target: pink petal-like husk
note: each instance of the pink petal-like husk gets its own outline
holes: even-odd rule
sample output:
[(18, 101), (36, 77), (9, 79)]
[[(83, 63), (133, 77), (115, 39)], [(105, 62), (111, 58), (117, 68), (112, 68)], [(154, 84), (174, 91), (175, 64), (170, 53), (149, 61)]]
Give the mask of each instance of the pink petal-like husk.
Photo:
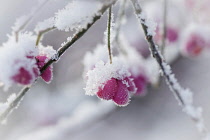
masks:
[(13, 81), (20, 84), (25, 85), (31, 84), (33, 77), (31, 73), (27, 70), (25, 68), (21, 67), (18, 72), (17, 74), (12, 77)]
[(117, 81), (117, 80), (113, 78), (109, 80), (108, 80), (104, 86), (104, 87), (102, 90), (101, 87), (97, 93), (97, 95), (100, 99), (101, 98), (105, 100), (108, 100), (113, 99), (113, 98), (116, 93), (118, 88)]
[(118, 85), (118, 90), (116, 94), (113, 98), (112, 100), (119, 106), (124, 106), (128, 105), (130, 96), (129, 97), (129, 92), (126, 85), (124, 84), (123, 84), (122, 80), (119, 80), (117, 81)]

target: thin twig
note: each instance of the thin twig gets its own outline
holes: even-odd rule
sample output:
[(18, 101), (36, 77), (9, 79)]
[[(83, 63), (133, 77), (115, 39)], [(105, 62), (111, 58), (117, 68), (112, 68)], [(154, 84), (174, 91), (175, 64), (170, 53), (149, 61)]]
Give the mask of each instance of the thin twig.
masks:
[(6, 119), (4, 118), (8, 118), (7, 117), (12, 111), (15, 107), (17, 107), (20, 102), (23, 98), (27, 91), (29, 91), (29, 90), (31, 86), (27, 86), (21, 90), (14, 101), (10, 104), (9, 105), (9, 106), (6, 110), (6, 111), (1, 114), (0, 117), (0, 122)]
[[(155, 58), (159, 65), (161, 69), (162, 70), (165, 77), (169, 84), (173, 87), (174, 83), (170, 81), (170, 77), (165, 70), (163, 64), (164, 61), (165, 63), (165, 60), (163, 60), (161, 55), (157, 49), (156, 45), (153, 40), (153, 36), (149, 35), (148, 34), (148, 29), (147, 25), (144, 24), (146, 19), (140, 18), (139, 18), (141, 26), (142, 26), (147, 41), (151, 50), (151, 52), (154, 58)], [(135, 11), (136, 15), (140, 15), (142, 14), (142, 10), (137, 0), (131, 0)], [(182, 98), (181, 97), (180, 93), (175, 89), (173, 89), (173, 91), (182, 105), (184, 105), (184, 102)]]
[[(102, 7), (98, 12), (100, 14), (95, 15), (93, 18), (92, 22), (88, 23), (87, 28), (84, 28), (80, 30), (80, 31), (76, 33), (72, 39), (63, 46), (58, 49), (56, 56), (51, 59), (40, 69), (40, 73), (42, 74), (46, 69), (60, 58), (67, 50), (68, 49), (78, 40), (85, 34), (96, 21), (100, 19), (103, 14), (111, 5), (116, 4), (114, 3), (118, 0), (113, 0)], [(10, 113), (20, 102), (21, 100), (27, 92), (32, 86), (31, 84), (30, 86), (26, 86), (22, 88), (22, 89), (18, 94), (15, 100), (11, 103), (10, 107), (5, 110), (0, 116), (0, 122), (4, 120)], [(34, 83), (33, 84), (38, 80), (36, 79)], [(56, 58), (58, 59), (55, 59)]]
[(162, 42), (161, 49), (161, 53), (164, 57), (164, 51), (166, 43), (167, 31), (167, 12), (168, 8), (167, 10), (168, 2), (167, 0), (164, 0), (163, 5), (164, 5), (163, 14), (163, 33)]
[(40, 31), (39, 31), (36, 42), (36, 46), (38, 46), (40, 42), (42, 36), (46, 33), (55, 29), (57, 28), (55, 27), (51, 27), (53, 28), (48, 28), (44, 30)]
[(112, 59), (111, 44), (111, 39), (110, 41), (111, 37), (111, 29), (112, 15), (112, 8), (110, 5), (108, 16), (107, 31), (107, 44), (109, 56), (110, 64), (112, 64)]
[[(173, 92), (179, 103), (183, 108), (183, 110), (196, 124), (200, 132), (201, 132), (206, 136), (208, 136), (209, 135), (203, 120), (202, 114), (200, 108), (198, 108), (194, 107), (192, 103), (193, 103), (191, 97), (192, 99), (192, 93), (188, 90), (182, 88), (177, 81), (177, 80), (174, 76), (173, 72), (170, 70), (170, 66), (166, 63), (159, 50), (157, 44), (156, 46), (153, 40), (153, 36), (149, 35), (148, 34), (148, 29), (149, 29), (148, 25), (145, 24), (146, 19), (147, 20), (144, 16), (140, 16), (142, 15), (142, 10), (140, 5), (138, 2), (138, 0), (131, 0), (132, 4), (133, 4), (134, 10), (137, 16), (145, 34), (146, 39), (149, 45), (151, 52), (153, 56), (156, 60), (159, 65), (163, 75), (164, 76), (166, 81), (169, 86), (171, 91)], [(190, 97), (187, 98), (185, 97), (189, 95)]]

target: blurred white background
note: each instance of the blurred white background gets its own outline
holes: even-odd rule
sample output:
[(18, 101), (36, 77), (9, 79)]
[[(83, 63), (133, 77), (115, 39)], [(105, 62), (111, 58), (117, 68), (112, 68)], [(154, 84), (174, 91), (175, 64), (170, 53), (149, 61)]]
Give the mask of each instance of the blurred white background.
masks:
[[(17, 110), (16, 109), (8, 119), (7, 125), (0, 125), (0, 140), (13, 140), (25, 135), (29, 135), (40, 130), (49, 126), (55, 126), (59, 119), (64, 117), (70, 118), (77, 106), (85, 101), (90, 100), (100, 101), (94, 97), (89, 97), (84, 94), (84, 84), (82, 78), (83, 68), (82, 59), (86, 51), (95, 49), (96, 44), (103, 42), (103, 33), (106, 28), (106, 13), (105, 16), (99, 21), (65, 54), (58, 63), (54, 64), (54, 80), (49, 85), (39, 80), (35, 86), (30, 90)], [(58, 140), (98, 140), (96, 139), (105, 140), (125, 140), (129, 139), (156, 140), (198, 140), (202, 138), (197, 131), (194, 123), (183, 112), (166, 84), (163, 80), (160, 87), (156, 89), (149, 88), (148, 93), (145, 97), (132, 99), (129, 105), (124, 108), (120, 108), (98, 122), (97, 120), (83, 129), (72, 129), (66, 130), (65, 137), (59, 138), (51, 138)], [(172, 67), (180, 83), (185, 87), (189, 87), (194, 93), (195, 104), (203, 107), (205, 122), (210, 129), (210, 107), (209, 109), (210, 101), (210, 73), (209, 69), (210, 53), (205, 51), (203, 54), (196, 58), (191, 59), (182, 57), (175, 62)], [(39, 2), (26, 0), (1, 0), (0, 21), (0, 45), (7, 40), (7, 34), (11, 34), (11, 29), (16, 19), (30, 11)], [(67, 0), (51, 1), (42, 10), (38, 12), (34, 19), (25, 30), (33, 30), (36, 23), (54, 15), (57, 10), (63, 8), (68, 1)], [(52, 45), (56, 50), (65, 39), (69, 36), (73, 34), (59, 31), (53, 31), (46, 35), (43, 40), (43, 44), (48, 45)], [(7, 92), (0, 91), (0, 102), (4, 102), (10, 93), (19, 91), (19, 87), (16, 87)], [(136, 25), (136, 21), (131, 18), (128, 21), (131, 27)], [(128, 14), (133, 13), (130, 8)]]

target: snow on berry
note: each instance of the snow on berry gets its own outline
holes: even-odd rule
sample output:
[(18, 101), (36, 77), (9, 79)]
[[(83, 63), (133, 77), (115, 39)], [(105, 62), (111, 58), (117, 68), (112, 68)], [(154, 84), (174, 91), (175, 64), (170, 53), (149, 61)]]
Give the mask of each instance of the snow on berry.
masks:
[[(9, 37), (7, 42), (3, 44), (0, 48), (0, 81), (5, 85), (5, 89), (9, 88), (12, 84), (28, 85), (32, 83), (39, 75), (40, 74), (38, 65), (37, 64), (35, 57), (42, 55), (44, 55), (48, 58), (50, 58), (53, 54), (57, 53), (51, 48), (53, 47), (45, 47), (41, 45), (40, 45), (38, 49), (35, 45), (36, 40), (36, 36), (33, 36), (32, 33), (20, 33), (18, 42), (16, 42), (16, 39), (14, 35), (10, 36)], [(45, 78), (47, 82), (51, 78)]]
[(35, 48), (35, 42), (36, 38), (34, 35), (33, 37), (31, 33), (20, 33), (19, 36), (19, 40), (20, 41), (16, 42), (15, 36), (9, 36), (9, 38), (7, 42), (3, 44), (0, 48), (0, 81), (5, 84), (5, 88), (7, 88), (13, 84), (16, 83), (23, 85), (27, 85), (32, 83), (32, 81), (36, 78), (37, 74), (37, 68), (35, 59), (34, 59), (37, 54), (38, 56), (38, 50), (39, 49)]
[(99, 14), (98, 11), (101, 7), (102, 6), (101, 2), (97, 1), (90, 1), (92, 2), (86, 1), (72, 1), (74, 2), (70, 2), (64, 9), (58, 11), (55, 16), (55, 28), (56, 26), (59, 30), (63, 30), (67, 31), (75, 29), (77, 30), (79, 29), (86, 28), (87, 24), (88, 23), (92, 21), (94, 15)]
[(39, 51), (39, 55), (42, 55), (47, 57), (48, 58), (56, 57), (54, 56), (57, 54), (56, 50), (54, 50), (52, 46), (46, 46), (46, 47), (41, 44), (38, 49)]
[(130, 75), (131, 75), (121, 60), (117, 58), (113, 58), (113, 64), (107, 63), (102, 62), (104, 61), (100, 61), (94, 65), (96, 66), (91, 70), (88, 71), (87, 76), (88, 77), (85, 90), (86, 91), (86, 95), (96, 95), (100, 98), (106, 100), (113, 100), (116, 104), (120, 106), (124, 106), (128, 104), (130, 96), (130, 93), (129, 88), (131, 85), (134, 86), (131, 79), (129, 84), (125, 79), (129, 79)]
[(100, 61), (107, 62), (108, 62), (108, 53), (106, 53), (107, 51), (107, 46), (100, 44), (99, 45), (98, 44), (92, 53), (91, 52), (87, 52), (85, 55), (83, 62), (84, 66), (84, 69), (85, 75), (88, 70), (92, 70), (94, 68), (96, 63)]
[[(130, 46), (129, 44), (123, 36), (122, 35), (120, 39), (123, 49), (126, 51), (127, 55), (121, 55), (119, 56), (120, 58), (125, 64), (128, 68), (128, 69), (131, 74), (130, 78), (129, 79), (133, 80), (136, 89), (133, 89), (133, 93), (137, 93), (134, 95), (143, 95), (145, 92), (148, 82), (148, 77), (146, 71), (146, 62), (144, 58), (138, 53), (135, 48)], [(130, 90), (131, 88), (133, 86), (130, 86)]]
[[(40, 71), (44, 65), (55, 55), (56, 55), (56, 51), (52, 48), (54, 47), (49, 46), (45, 47), (41, 45), (39, 47), (39, 55), (36, 56), (36, 59), (37, 63), (36, 63), (39, 69)], [(52, 81), (53, 75), (53, 67), (52, 65), (50, 66), (44, 71), (43, 72), (40, 76), (41, 76), (41, 77), (45, 82), (50, 83)]]
[(207, 47), (209, 40), (208, 36), (210, 35), (210, 28), (209, 28), (204, 25), (202, 26), (194, 24), (190, 24), (183, 33), (183, 35), (181, 45), (181, 51), (183, 55), (188, 56), (192, 56), (190, 57), (197, 56)]

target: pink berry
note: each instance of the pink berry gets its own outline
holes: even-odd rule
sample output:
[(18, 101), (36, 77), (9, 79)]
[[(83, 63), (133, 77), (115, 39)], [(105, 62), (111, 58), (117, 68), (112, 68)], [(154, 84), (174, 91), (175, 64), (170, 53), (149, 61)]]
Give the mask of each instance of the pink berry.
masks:
[(33, 78), (32, 74), (27, 70), (25, 68), (21, 67), (16, 75), (15, 75), (11, 78), (16, 82), (23, 85), (27, 85), (30, 84)]
[(189, 39), (188, 39), (185, 48), (186, 46), (185, 50), (186, 48), (186, 54), (190, 56), (197, 56), (201, 53), (205, 46), (205, 40), (200, 36), (193, 34), (195, 35), (191, 35)]
[[(172, 27), (167, 27), (166, 32), (167, 32), (166, 36), (167, 34), (166, 39), (171, 43), (172, 43), (176, 41), (177, 41), (178, 37), (178, 30)], [(160, 28), (157, 28), (156, 34), (154, 38), (156, 42), (158, 42), (162, 41), (163, 36), (163, 32), (162, 34)]]
[(124, 106), (128, 104), (129, 102), (129, 92), (126, 85), (124, 84), (123, 84), (122, 80), (117, 80), (118, 85), (118, 89), (116, 94), (113, 98), (112, 100), (118, 105), (120, 106)]
[(97, 95), (100, 99), (101, 98), (105, 100), (108, 100), (113, 99), (113, 98), (116, 93), (118, 88), (117, 81), (115, 78), (111, 78), (113, 79), (108, 80), (105, 85), (103, 89), (99, 88), (99, 92), (98, 90)]
[[(49, 66), (41, 75), (42, 79), (46, 82), (50, 82), (52, 79), (52, 66)], [(45, 56), (36, 56), (37, 61), (37, 65), (40, 70), (45, 64), (47, 59), (48, 60), (49, 59)]]
[(147, 83), (147, 79), (144, 75), (140, 75), (136, 77), (134, 77), (134, 82), (136, 86), (137, 90), (136, 94), (134, 95), (142, 95), (146, 89)]
[(173, 42), (177, 41), (178, 37), (178, 31), (176, 29), (169, 27), (167, 29), (167, 40), (168, 38), (169, 42)]

